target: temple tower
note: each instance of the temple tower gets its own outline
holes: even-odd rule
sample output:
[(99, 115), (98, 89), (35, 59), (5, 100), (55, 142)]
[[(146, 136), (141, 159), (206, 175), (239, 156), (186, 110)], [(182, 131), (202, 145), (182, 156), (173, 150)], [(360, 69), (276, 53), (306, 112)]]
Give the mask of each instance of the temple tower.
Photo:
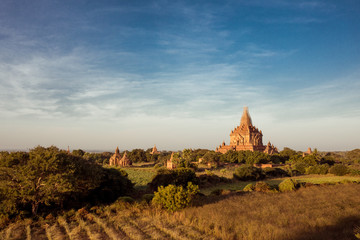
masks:
[(239, 151), (247, 150), (254, 151), (259, 151), (263, 152), (267, 147), (267, 151), (272, 153), (276, 151), (272, 151), (273, 145), (268, 146), (264, 146), (262, 140), (263, 134), (262, 136), (262, 131), (257, 128), (252, 124), (252, 120), (247, 107), (244, 107), (243, 113), (241, 118), (240, 125), (231, 131), (230, 136), (230, 144), (226, 146), (224, 142), (215, 150), (218, 152), (225, 153), (230, 150)]

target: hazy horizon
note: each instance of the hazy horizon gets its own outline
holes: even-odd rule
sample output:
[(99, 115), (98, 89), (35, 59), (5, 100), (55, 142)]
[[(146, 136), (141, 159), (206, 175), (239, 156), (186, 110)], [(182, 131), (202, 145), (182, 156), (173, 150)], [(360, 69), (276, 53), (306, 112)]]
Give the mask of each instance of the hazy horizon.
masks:
[(259, 1), (82, 1), (1, 0), (0, 8), (0, 149), (26, 149), (54, 145), (62, 149), (102, 149), (110, 151), (118, 146), (122, 149), (148, 148), (156, 144), (159, 150), (175, 150), (204, 148), (213, 150), (224, 141), (228, 144), (230, 131), (240, 123), (243, 107), (248, 105), (253, 124), (263, 132), (263, 144), (269, 141), (281, 150), (284, 146), (304, 152), (309, 147), (324, 151), (342, 151), (360, 148), (360, 1), (353, 0), (337, 1), (287, 1), (281, 0)]

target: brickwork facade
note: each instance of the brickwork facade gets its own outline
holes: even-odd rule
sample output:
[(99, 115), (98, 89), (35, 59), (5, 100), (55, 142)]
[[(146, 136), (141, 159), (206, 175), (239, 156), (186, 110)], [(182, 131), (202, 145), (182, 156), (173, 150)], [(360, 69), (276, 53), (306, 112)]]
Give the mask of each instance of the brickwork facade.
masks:
[(247, 150), (252, 151), (256, 151), (265, 152), (269, 154), (277, 153), (277, 149), (269, 142), (267, 146), (263, 145), (262, 139), (263, 135), (261, 130), (253, 126), (251, 118), (247, 107), (244, 107), (243, 114), (241, 118), (240, 125), (231, 131), (230, 136), (230, 145), (226, 145), (224, 141), (220, 146), (216, 148), (216, 152), (225, 153), (230, 150), (239, 151), (245, 151)]

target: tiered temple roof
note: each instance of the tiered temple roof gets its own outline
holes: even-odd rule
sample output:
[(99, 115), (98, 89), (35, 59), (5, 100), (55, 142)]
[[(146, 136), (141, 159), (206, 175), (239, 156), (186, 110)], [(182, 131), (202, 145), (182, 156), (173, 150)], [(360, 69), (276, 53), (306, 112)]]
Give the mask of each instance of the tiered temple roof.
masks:
[(277, 152), (277, 149), (272, 145), (270, 143), (266, 146), (263, 145), (262, 140), (262, 131), (257, 128), (252, 124), (252, 120), (248, 111), (248, 107), (244, 107), (243, 113), (241, 118), (240, 125), (233, 129), (230, 134), (230, 144), (226, 145), (224, 141), (216, 150), (218, 152), (225, 153), (230, 150), (241, 151), (245, 150), (266, 152), (270, 154)]
[(159, 154), (160, 153), (157, 149), (155, 144), (151, 152), (149, 153), (152, 154)]
[(124, 157), (121, 157), (120, 152), (118, 147), (117, 147), (113, 156), (110, 158), (109, 163), (112, 166), (127, 166), (132, 165), (132, 163), (130, 159), (126, 156), (126, 151), (123, 156)]

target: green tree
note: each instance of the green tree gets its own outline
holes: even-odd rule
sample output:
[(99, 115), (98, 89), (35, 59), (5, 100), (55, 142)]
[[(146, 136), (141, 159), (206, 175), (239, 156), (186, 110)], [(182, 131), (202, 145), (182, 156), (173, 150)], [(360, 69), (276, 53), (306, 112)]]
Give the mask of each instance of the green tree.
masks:
[[(5, 204), (4, 206), (4, 201), (0, 201), (0, 210), (4, 214), (12, 214), (17, 212), (12, 210), (14, 206), (18, 209), (30, 209), (33, 214), (36, 215), (40, 206), (44, 206), (55, 205), (59, 206), (63, 204), (65, 200), (71, 200), (74, 202), (78, 199), (83, 199), (92, 192), (99, 192), (103, 187), (112, 188), (111, 183), (111, 178), (106, 186), (102, 186), (102, 183), (107, 180), (108, 175), (105, 170), (100, 166), (75, 155), (66, 153), (53, 146), (48, 148), (38, 146), (28, 153), (19, 153), (9, 154), (2, 158), (0, 169), (0, 199), (4, 200), (4, 196), (12, 201), (13, 205)], [(114, 176), (112, 179), (119, 178), (118, 176)]]
[(127, 154), (129, 155), (127, 155), (129, 159), (133, 162), (144, 162), (148, 161), (146, 154), (146, 152), (142, 149), (133, 149), (132, 151)]

